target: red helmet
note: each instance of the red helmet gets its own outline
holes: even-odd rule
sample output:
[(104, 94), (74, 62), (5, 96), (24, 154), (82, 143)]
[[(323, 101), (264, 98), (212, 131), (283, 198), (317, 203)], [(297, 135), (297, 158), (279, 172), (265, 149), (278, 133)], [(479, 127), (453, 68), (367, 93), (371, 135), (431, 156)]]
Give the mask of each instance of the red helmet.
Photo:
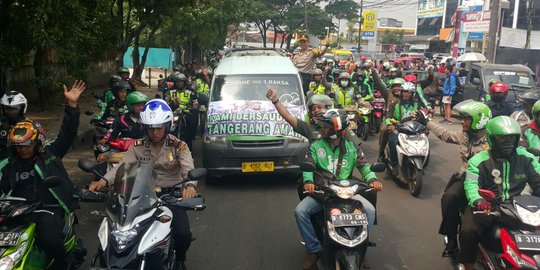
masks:
[(405, 76), (404, 79), (407, 82), (411, 82), (416, 83), (416, 76), (413, 74), (409, 74)]
[(490, 94), (492, 98), (496, 101), (500, 101), (505, 99), (509, 91), (509, 87), (503, 82), (497, 82), (493, 84), (490, 89)]
[(367, 57), (366, 56), (362, 56), (361, 59), (361, 61), (366, 61), (367, 59)]

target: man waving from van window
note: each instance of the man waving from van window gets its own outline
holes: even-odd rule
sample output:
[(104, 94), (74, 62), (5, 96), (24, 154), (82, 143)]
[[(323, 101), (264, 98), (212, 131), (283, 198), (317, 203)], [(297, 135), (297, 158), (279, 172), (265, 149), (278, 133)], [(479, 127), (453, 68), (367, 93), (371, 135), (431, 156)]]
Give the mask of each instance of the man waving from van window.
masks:
[(294, 52), (292, 57), (292, 61), (295, 66), (299, 71), (302, 79), (302, 85), (304, 93), (308, 91), (311, 78), (316, 62), (316, 58), (325, 54), (329, 45), (329, 41), (327, 39), (325, 42), (325, 46), (320, 50), (314, 49), (308, 47), (308, 37), (304, 36), (299, 39), (300, 49)]

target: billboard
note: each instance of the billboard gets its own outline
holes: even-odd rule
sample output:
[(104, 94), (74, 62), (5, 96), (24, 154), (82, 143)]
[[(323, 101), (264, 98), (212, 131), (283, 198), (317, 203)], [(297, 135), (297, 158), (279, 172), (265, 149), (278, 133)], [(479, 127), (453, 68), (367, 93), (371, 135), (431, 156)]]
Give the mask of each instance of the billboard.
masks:
[(374, 32), (376, 28), (377, 19), (376, 18), (376, 11), (364, 11), (363, 14), (363, 18), (362, 31), (367, 32)]
[(471, 12), (465, 13), (465, 14), (462, 20), (463, 26), (463, 32), (489, 32), (490, 16), (490, 11), (482, 11), (478, 12)]
[(444, 8), (446, 1), (444, 0), (419, 0), (418, 3), (417, 18), (427, 18), (438, 17), (443, 16)]

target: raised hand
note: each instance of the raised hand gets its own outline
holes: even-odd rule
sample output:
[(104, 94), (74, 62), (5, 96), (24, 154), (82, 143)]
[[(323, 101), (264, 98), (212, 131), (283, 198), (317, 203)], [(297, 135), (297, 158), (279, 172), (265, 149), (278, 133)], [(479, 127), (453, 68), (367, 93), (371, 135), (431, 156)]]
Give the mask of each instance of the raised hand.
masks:
[(84, 91), (86, 87), (85, 84), (82, 80), (76, 80), (69, 91), (68, 90), (66, 86), (67, 85), (63, 85), (64, 91), (64, 96), (68, 104), (68, 106), (73, 107), (75, 108), (81, 95)]

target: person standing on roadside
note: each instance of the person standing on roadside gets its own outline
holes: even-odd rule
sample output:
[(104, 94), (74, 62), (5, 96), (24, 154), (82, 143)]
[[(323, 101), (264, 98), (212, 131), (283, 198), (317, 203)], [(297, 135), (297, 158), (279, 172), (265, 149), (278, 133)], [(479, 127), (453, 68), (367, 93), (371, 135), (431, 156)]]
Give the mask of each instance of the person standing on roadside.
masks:
[(444, 82), (443, 95), (442, 101), (444, 108), (444, 119), (441, 120), (441, 123), (445, 123), (450, 126), (452, 123), (451, 117), (452, 113), (451, 104), (453, 95), (458, 91), (458, 81), (457, 74), (453, 72), (453, 65), (447, 65), (445, 70), (446, 78)]
[(309, 84), (311, 81), (313, 71), (315, 67), (316, 62), (316, 58), (321, 56), (325, 54), (329, 45), (328, 39), (325, 42), (325, 46), (321, 50), (310, 48), (308, 46), (308, 37), (304, 36), (299, 39), (300, 49), (295, 51), (292, 57), (292, 61), (295, 66), (299, 71), (302, 81), (302, 87), (305, 94), (309, 89)]

